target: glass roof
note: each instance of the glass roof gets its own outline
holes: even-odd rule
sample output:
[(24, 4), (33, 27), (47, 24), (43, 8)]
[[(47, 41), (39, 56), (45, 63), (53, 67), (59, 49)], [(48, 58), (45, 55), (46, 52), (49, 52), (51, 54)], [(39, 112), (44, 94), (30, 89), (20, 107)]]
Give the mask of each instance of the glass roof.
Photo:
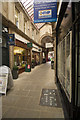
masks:
[[(34, 23), (34, 14), (33, 1), (35, 0), (20, 0), (25, 8), (25, 9), (31, 18), (31, 19)], [(39, 30), (45, 23), (37, 23), (34, 25), (36, 25)]]

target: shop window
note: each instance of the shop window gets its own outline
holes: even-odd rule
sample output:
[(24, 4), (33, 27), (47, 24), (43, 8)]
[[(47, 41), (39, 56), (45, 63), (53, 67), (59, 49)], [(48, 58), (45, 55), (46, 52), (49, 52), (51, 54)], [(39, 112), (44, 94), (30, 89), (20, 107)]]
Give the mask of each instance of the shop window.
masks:
[(80, 21), (79, 19), (75, 25), (75, 105), (79, 107), (80, 107)]
[(58, 56), (57, 54), (58, 58), (58, 77), (61, 84), (63, 88), (66, 93), (67, 96), (70, 101), (71, 99), (71, 90), (70, 92), (71, 88), (71, 84), (70, 80), (71, 82), (70, 76), (71, 78), (70, 74), (71, 70), (70, 72), (71, 67), (70, 58), (71, 57), (70, 50), (70, 35), (72, 34), (68, 33), (64, 39), (59, 43), (57, 49), (58, 47)]
[(26, 33), (26, 24), (27, 22), (24, 17), (24, 33)]
[(30, 30), (29, 23), (28, 25), (28, 32)]
[(78, 63), (78, 105), (80, 108), (80, 19), (78, 22), (78, 45), (79, 43), (78, 48), (79, 52), (78, 53), (78, 60), (79, 58)]
[(19, 28), (19, 10), (18, 12), (17, 8), (15, 8), (15, 23), (18, 28)]
[(32, 27), (32, 39), (34, 39), (34, 29)]
[(18, 47), (14, 47), (14, 64), (18, 66), (23, 67), (26, 65), (27, 61), (27, 54), (26, 51), (27, 53), (26, 49), (25, 49)]
[(66, 79), (67, 77), (66, 85), (67, 89), (66, 87), (68, 94), (70, 94), (70, 34), (67, 35), (66, 46)]

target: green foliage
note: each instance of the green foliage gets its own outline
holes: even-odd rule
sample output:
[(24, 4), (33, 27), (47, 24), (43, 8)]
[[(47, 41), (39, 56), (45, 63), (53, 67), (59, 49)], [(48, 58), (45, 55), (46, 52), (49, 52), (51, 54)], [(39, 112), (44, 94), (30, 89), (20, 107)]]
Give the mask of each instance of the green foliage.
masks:
[(16, 65), (14, 65), (13, 70), (18, 70), (18, 66)]

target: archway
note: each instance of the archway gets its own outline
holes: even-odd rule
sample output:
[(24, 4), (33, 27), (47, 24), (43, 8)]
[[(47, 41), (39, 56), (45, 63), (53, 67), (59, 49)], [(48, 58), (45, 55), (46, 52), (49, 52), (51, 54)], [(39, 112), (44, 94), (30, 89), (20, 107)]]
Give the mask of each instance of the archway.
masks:
[(48, 55), (49, 51), (53, 51), (53, 41), (52, 36), (47, 34), (48, 35), (44, 35), (41, 40), (42, 47), (43, 45), (45, 48), (45, 50), (43, 50), (44, 56), (44, 57), (46, 60), (47, 62), (48, 60)]

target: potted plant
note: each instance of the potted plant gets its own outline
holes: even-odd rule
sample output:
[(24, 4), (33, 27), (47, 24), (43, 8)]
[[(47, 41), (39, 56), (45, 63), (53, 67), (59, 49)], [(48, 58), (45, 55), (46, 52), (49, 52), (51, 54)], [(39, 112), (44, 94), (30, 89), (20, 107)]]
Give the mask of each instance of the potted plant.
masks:
[(13, 79), (17, 79), (18, 77), (18, 66), (16, 65), (15, 64), (12, 71)]

